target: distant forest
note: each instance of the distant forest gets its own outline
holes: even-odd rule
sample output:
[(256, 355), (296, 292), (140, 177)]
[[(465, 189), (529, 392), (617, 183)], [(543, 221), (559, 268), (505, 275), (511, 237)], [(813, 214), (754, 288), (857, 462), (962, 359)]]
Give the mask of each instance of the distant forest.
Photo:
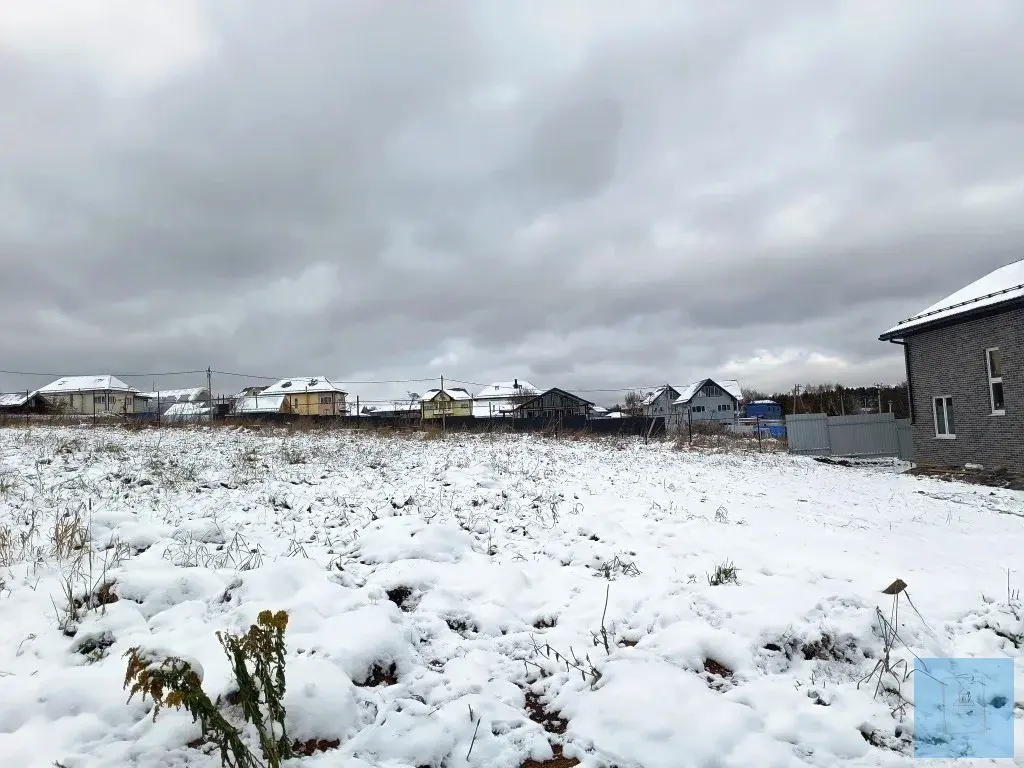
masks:
[[(762, 399), (773, 400), (781, 404), (786, 415), (797, 413), (824, 413), (828, 415), (848, 415), (870, 412), (892, 412), (896, 418), (909, 418), (909, 410), (907, 382), (894, 385), (882, 384), (866, 387), (847, 387), (840, 384), (826, 383), (801, 385), (787, 392), (771, 393), (754, 389), (742, 389), (744, 403)], [(644, 393), (637, 391), (627, 392), (623, 403), (611, 406), (610, 410), (632, 415), (642, 415), (644, 411), (643, 401)]]
[(801, 385), (788, 392), (768, 393), (751, 389), (743, 389), (745, 403), (759, 399), (774, 400), (782, 405), (785, 414), (802, 413), (824, 413), (828, 415), (839, 415), (878, 411), (880, 403), (882, 412), (892, 412), (896, 418), (906, 418), (910, 416), (907, 385), (905, 381), (897, 385), (881, 384), (868, 387), (850, 387), (830, 383)]

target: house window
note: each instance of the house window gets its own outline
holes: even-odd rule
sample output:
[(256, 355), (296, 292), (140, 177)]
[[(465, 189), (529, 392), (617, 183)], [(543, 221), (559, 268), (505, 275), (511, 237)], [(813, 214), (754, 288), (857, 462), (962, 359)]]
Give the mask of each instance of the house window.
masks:
[(1005, 415), (1005, 410), (1001, 364), (1001, 356), (999, 348), (990, 348), (986, 350), (986, 354), (991, 406), (993, 415)]
[(321, 395), (319, 401), (322, 404), (332, 404), (333, 400), (333, 396), (329, 394), (325, 395)]
[(719, 387), (713, 385), (709, 385), (704, 388), (703, 395), (710, 397), (717, 397), (722, 395), (722, 392)]
[(936, 434), (936, 438), (951, 439), (955, 438), (955, 427), (953, 411), (953, 402), (952, 397), (946, 396), (934, 397), (933, 404)]

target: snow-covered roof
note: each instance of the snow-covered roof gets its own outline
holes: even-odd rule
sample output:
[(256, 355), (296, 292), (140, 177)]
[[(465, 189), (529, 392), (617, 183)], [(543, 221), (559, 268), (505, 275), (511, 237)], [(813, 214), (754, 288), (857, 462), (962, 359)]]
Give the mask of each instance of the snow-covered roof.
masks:
[(206, 388), (191, 388), (189, 389), (164, 390), (140, 393), (137, 393), (136, 397), (147, 399), (158, 399), (163, 403), (178, 403), (203, 401), (210, 400)]
[(524, 380), (518, 380), (510, 382), (496, 382), (489, 385), (480, 391), (475, 397), (477, 399), (505, 399), (524, 395), (529, 396), (539, 394), (540, 390), (529, 382)]
[(751, 404), (770, 404), (779, 405), (779, 402), (769, 399), (758, 399), (758, 400), (751, 401), (750, 405)]
[(244, 388), (233, 396), (236, 399), (262, 393), (267, 387), (265, 386), (250, 386)]
[(476, 399), (473, 404), (473, 416), (477, 418), (485, 418), (498, 417), (513, 412), (517, 405), (514, 400), (507, 398), (500, 399), (494, 398)]
[(295, 377), (283, 379), (268, 387), (264, 390), (263, 394), (271, 395), (278, 394), (289, 394), (295, 392), (338, 392), (345, 393), (341, 386), (333, 382), (326, 377), (320, 376), (318, 377)]
[(21, 392), (19, 393), (0, 393), (0, 408), (7, 407), (19, 407), (23, 406), (33, 397), (39, 393), (35, 392)]
[(641, 406), (646, 407), (653, 405), (658, 398), (668, 389), (676, 389), (668, 385), (663, 385), (650, 392), (645, 393), (641, 401)]
[[(445, 388), (444, 391), (452, 400), (460, 401), (471, 400), (472, 396), (463, 388)], [(427, 401), (437, 396), (442, 391), (439, 389), (430, 389), (422, 395), (422, 400)]]
[(257, 396), (247, 397), (243, 397), (236, 400), (235, 407), (236, 412), (245, 413), (256, 413), (279, 412), (284, 404), (286, 397), (285, 395), (265, 395), (261, 394)]
[[(374, 403), (362, 406), (360, 413), (367, 415), (384, 414), (401, 414), (414, 413), (419, 411), (421, 406), (419, 399), (406, 399), (397, 401)], [(355, 404), (352, 404), (352, 414), (357, 416)]]
[(188, 401), (174, 403), (162, 414), (161, 418), (167, 420), (193, 420), (209, 417), (212, 409), (206, 403), (200, 402), (189, 402)]
[(77, 376), (61, 378), (41, 388), (39, 392), (43, 394), (51, 394), (75, 392), (104, 391), (114, 391), (135, 392), (139, 391), (112, 375), (98, 375), (96, 376)]
[(705, 384), (713, 384), (718, 386), (732, 396), (738, 401), (742, 399), (742, 391), (739, 382), (735, 380), (717, 379), (703, 379), (680, 388), (676, 388), (681, 394), (674, 402), (674, 404), (683, 404), (689, 402)]
[(1001, 267), (907, 319), (902, 321), (881, 335), (882, 340), (901, 336), (914, 329), (942, 320), (946, 320), (983, 308), (1019, 300), (1024, 298), (1024, 259)]

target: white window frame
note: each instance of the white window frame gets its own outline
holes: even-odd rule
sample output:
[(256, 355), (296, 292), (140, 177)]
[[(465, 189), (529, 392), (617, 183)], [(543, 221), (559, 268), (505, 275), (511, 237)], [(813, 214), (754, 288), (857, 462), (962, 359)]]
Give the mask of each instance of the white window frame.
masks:
[(985, 350), (985, 363), (990, 397), (991, 415), (1005, 415), (1005, 388), (1003, 391), (1003, 408), (998, 410), (995, 406), (994, 389), (995, 384), (1003, 385), (1003, 376), (993, 376), (991, 361), (991, 352), (999, 352), (999, 347), (992, 347)]
[[(955, 439), (957, 434), (949, 432), (949, 414), (952, 408), (953, 399), (951, 395), (937, 395), (932, 398), (933, 414), (933, 423), (935, 427), (935, 435), (936, 439)], [(939, 426), (938, 413), (936, 404), (939, 400), (943, 401), (944, 409), (944, 419), (943, 428), (947, 430), (944, 434), (939, 431)]]

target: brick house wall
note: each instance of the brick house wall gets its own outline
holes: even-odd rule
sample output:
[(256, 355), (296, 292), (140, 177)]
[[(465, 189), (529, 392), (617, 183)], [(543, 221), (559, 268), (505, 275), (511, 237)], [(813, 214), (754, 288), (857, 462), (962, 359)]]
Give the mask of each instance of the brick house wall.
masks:
[[(975, 463), (991, 468), (1024, 469), (1024, 309), (1015, 309), (996, 315), (969, 320), (950, 326), (908, 336), (906, 349), (908, 370), (912, 389), (914, 421), (912, 428), (915, 461), (923, 465), (954, 466)], [(1000, 348), (1005, 408), (1005, 415), (993, 415), (990, 398), (986, 348)], [(956, 438), (952, 439), (937, 438), (932, 399), (940, 396), (952, 396)]]

